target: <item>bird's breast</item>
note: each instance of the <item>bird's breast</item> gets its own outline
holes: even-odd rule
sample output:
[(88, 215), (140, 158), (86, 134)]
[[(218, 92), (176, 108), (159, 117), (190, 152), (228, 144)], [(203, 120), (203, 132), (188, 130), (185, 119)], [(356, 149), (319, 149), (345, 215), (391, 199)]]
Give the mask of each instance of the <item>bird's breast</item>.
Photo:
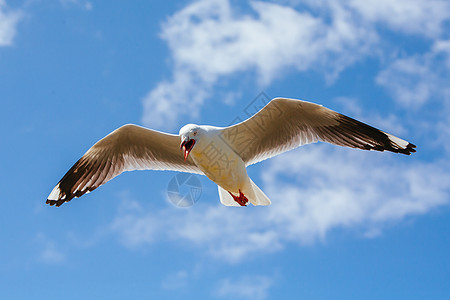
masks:
[(236, 186), (239, 186), (247, 177), (245, 165), (241, 158), (224, 142), (219, 138), (212, 139), (205, 143), (198, 143), (191, 152), (192, 158), (198, 167), (204, 172), (207, 177), (219, 185), (228, 190), (234, 190)]

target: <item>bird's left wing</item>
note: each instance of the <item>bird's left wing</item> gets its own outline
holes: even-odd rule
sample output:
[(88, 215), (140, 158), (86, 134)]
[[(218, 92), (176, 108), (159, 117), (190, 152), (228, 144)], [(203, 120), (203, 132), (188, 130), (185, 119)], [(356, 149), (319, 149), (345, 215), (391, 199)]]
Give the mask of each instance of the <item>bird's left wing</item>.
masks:
[(174, 135), (148, 129), (139, 126), (128, 124), (117, 129), (99, 141), (86, 152), (72, 167), (63, 177), (51, 192), (46, 202), (47, 204), (59, 206), (62, 204), (93, 190), (125, 171), (150, 169), (157, 170), (171, 170), (188, 172), (193, 173), (202, 173), (189, 157), (185, 162), (179, 148), (180, 140), (178, 135)]
[(305, 144), (321, 141), (343, 146), (368, 150), (388, 151), (410, 155), (416, 146), (406, 141), (356, 120), (319, 105), (310, 102), (293, 99), (275, 98), (252, 117), (238, 124), (222, 129), (221, 137), (242, 159), (246, 165), (255, 163)]

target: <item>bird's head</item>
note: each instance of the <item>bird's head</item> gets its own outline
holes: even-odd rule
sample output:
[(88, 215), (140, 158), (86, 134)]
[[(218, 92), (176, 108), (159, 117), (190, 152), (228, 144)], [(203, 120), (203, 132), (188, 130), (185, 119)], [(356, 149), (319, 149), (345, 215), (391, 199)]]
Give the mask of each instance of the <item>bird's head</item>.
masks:
[(203, 131), (201, 127), (197, 125), (193, 124), (189, 124), (182, 127), (179, 132), (179, 135), (181, 139), (180, 150), (182, 150), (184, 154), (184, 159), (186, 160), (189, 154), (194, 147), (196, 143), (203, 133)]

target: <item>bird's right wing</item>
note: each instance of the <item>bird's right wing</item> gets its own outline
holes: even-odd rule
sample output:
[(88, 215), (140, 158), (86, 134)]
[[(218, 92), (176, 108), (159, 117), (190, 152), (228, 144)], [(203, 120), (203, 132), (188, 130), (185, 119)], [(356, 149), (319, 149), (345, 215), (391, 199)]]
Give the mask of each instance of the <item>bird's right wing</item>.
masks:
[(178, 135), (174, 135), (148, 129), (138, 126), (130, 124), (121, 127), (111, 133), (99, 141), (86, 152), (72, 167), (63, 177), (51, 192), (46, 202), (47, 204), (59, 206), (62, 204), (93, 190), (125, 171), (149, 169), (156, 170), (171, 170), (188, 172), (193, 173), (202, 173), (190, 158), (184, 161), (183, 155), (180, 151), (180, 139)]
[(275, 98), (252, 117), (238, 124), (222, 129), (221, 137), (243, 160), (246, 165), (255, 163), (305, 144), (321, 141), (343, 146), (367, 150), (388, 151), (410, 155), (411, 152), (415, 152), (415, 145), (366, 124), (319, 105), (310, 102), (293, 99)]

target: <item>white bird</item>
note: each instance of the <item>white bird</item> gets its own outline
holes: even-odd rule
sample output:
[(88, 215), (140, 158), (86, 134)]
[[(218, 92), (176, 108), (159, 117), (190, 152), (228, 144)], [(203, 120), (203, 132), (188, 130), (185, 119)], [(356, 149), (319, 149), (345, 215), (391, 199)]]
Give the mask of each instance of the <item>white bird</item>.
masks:
[(53, 189), (45, 203), (58, 206), (95, 189), (125, 171), (149, 169), (156, 170), (171, 170), (203, 174), (218, 185), (220, 201), (226, 206), (244, 206), (249, 202), (255, 205), (270, 205), (270, 200), (247, 175), (246, 167), (302, 145), (321, 141), (343, 146), (367, 150), (388, 151), (410, 155), (416, 146), (399, 138), (317, 104), (299, 100), (282, 98), (275, 98), (256, 114), (245, 121), (229, 127), (219, 127), (189, 124), (181, 128), (178, 135), (169, 134), (130, 124), (120, 127), (96, 143), (78, 160)]

